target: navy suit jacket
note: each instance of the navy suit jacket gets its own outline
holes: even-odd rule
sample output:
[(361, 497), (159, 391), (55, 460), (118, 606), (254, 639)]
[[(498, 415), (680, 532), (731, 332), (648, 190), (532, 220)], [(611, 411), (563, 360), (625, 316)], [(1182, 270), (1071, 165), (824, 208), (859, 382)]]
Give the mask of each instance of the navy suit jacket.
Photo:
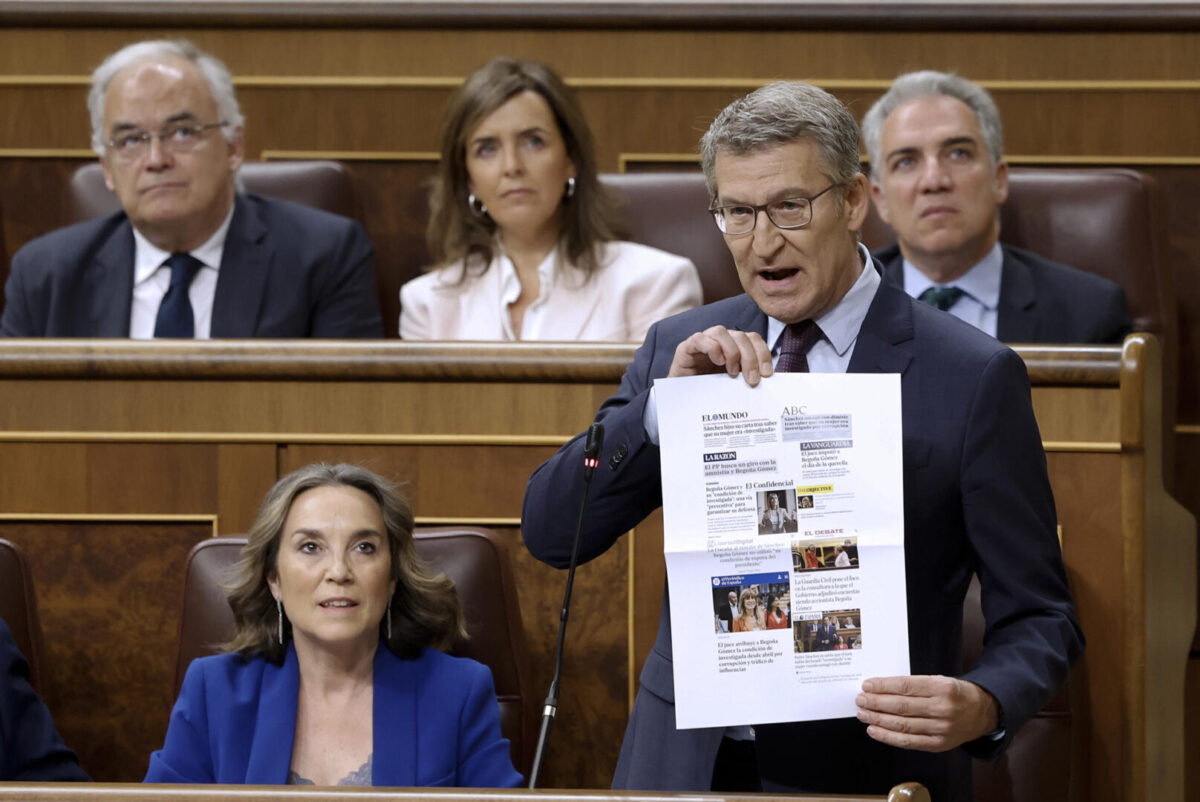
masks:
[[(1120, 343), (1132, 329), (1132, 321), (1123, 288), (1108, 279), (1049, 260), (1029, 251), (1001, 243), (1003, 257), (1000, 298), (997, 314), (997, 339), (1007, 343)], [(903, 287), (903, 258), (896, 244), (874, 251), (874, 255), (884, 266), (886, 276)]]
[(29, 668), (4, 621), (0, 618), (0, 781), (48, 782), (57, 781), (86, 781), (90, 778), (80, 767), (75, 753), (63, 744), (56, 731), (49, 712), (29, 683)]
[[(373, 722), (373, 786), (406, 786), (514, 787), (521, 783), (521, 776), (512, 766), (509, 741), (501, 736), (499, 710), (489, 669), (475, 661), (424, 648), (417, 659), (398, 658), (381, 642), (374, 661)], [(248, 660), (232, 653), (196, 659), (190, 665), (172, 713), (163, 749), (152, 754), (145, 782), (245, 784), (285, 784), (288, 778), (294, 741), (299, 687), (299, 668), (294, 647), (290, 644), (284, 663), (277, 666), (260, 657)]]
[[(290, 202), (248, 194), (238, 194), (228, 230), (214, 298), (210, 336), (220, 338), (380, 338), (383, 332), (372, 267), (373, 251), (362, 228), (351, 220)], [(13, 258), (0, 325), (1, 335), (19, 337), (129, 337), (135, 246), (131, 224), (123, 211), (59, 230), (27, 243)]]
[[(909, 298), (899, 287), (883, 280), (863, 322), (848, 371), (901, 374), (906, 573), (911, 673), (959, 675), (982, 686), (998, 700), (1006, 726), (1005, 739), (980, 739), (963, 748), (937, 755), (897, 749), (872, 741), (856, 719), (756, 726), (760, 771), (764, 779), (805, 791), (886, 794), (892, 785), (909, 779), (924, 782), (936, 800), (971, 799), (969, 752), (986, 758), (1000, 753), (1016, 730), (1055, 695), (1082, 647), (1056, 535), (1056, 514), (1024, 364), (1013, 351), (963, 322)], [(748, 296), (740, 295), (656, 323), (623, 376), (618, 394), (604, 402), (596, 417), (607, 427), (603, 452), (589, 492), (589, 509), (580, 547), (582, 560), (596, 557), (661, 504), (659, 449), (647, 441), (642, 418), (652, 380), (666, 375), (677, 345), (693, 333), (714, 325), (766, 334), (768, 320)], [(676, 730), (669, 602), (664, 598), (657, 640), (642, 670), (639, 690), (618, 763), (614, 787), (707, 791), (723, 729)], [(536, 558), (563, 566), (571, 552), (569, 510), (582, 493), (582, 434), (534, 472), (526, 490), (522, 526), (525, 542)], [(972, 574), (979, 573), (987, 625), (985, 649), (978, 663), (962, 673), (961, 606)], [(837, 761), (839, 772), (811, 772), (812, 762)]]

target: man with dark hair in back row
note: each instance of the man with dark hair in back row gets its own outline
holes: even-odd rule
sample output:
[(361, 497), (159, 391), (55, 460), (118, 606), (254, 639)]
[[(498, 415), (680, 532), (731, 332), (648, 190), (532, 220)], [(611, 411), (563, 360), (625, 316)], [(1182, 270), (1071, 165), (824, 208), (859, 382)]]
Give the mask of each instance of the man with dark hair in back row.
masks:
[(871, 163), (871, 190), (879, 215), (897, 232), (897, 244), (875, 251), (887, 274), (913, 296), (950, 313), (1006, 343), (1119, 343), (1133, 327), (1123, 290), (1111, 280), (1039, 257), (1030, 251), (999, 243), (999, 208), (1008, 195), (1008, 167), (1003, 158), (1001, 121), (998, 110), (987, 90), (953, 74), (924, 70), (900, 76), (863, 118), (863, 136)]
[[(1057, 539), (1054, 503), (1024, 363), (1014, 352), (986, 334), (903, 293), (857, 241), (869, 204), (869, 184), (860, 171), (858, 127), (848, 110), (828, 93), (804, 83), (775, 83), (731, 103), (715, 120), (700, 143), (714, 219), (730, 247), (745, 293), (655, 323), (623, 377), (618, 393), (603, 404), (596, 417), (606, 428), (603, 451), (592, 480), (579, 551), (583, 561), (600, 555), (662, 503), (658, 424), (653, 379), (725, 372), (755, 386), (777, 371), (899, 373), (902, 402), (905, 562), (910, 676), (867, 678), (857, 699), (857, 718), (683, 730), (676, 728), (674, 672), (689, 669), (673, 663), (669, 600), (664, 598), (658, 636), (646, 661), (613, 781), (616, 788), (883, 794), (900, 781), (920, 781), (938, 801), (972, 799), (970, 757), (995, 758), (1024, 723), (1056, 694), (1083, 648)], [(532, 554), (553, 565), (564, 566), (571, 555), (573, 522), (565, 519), (583, 492), (583, 434), (536, 470), (527, 484), (521, 531)], [(979, 577), (989, 639), (978, 662), (962, 666), (962, 604), (973, 573)], [(807, 767), (834, 758), (843, 771), (813, 774)]]
[(94, 72), (88, 98), (93, 148), (99, 156), (106, 183), (121, 202), (122, 212), (50, 233), (25, 245), (13, 258), (0, 329), (5, 336), (176, 338), (379, 338), (383, 332), (372, 267), (373, 251), (362, 228), (350, 220), (300, 205), (236, 191), (236, 175), (244, 157), (243, 119), (226, 65), (187, 42), (147, 41), (130, 45), (108, 57)]

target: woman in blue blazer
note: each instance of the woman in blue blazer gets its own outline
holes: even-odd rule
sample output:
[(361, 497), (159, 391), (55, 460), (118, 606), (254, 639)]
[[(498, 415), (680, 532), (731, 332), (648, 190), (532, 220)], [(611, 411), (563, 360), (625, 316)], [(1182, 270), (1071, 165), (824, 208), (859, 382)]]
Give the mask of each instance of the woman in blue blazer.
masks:
[(414, 551), (412, 512), (393, 485), (357, 465), (310, 465), (281, 479), (269, 492), (250, 531), (230, 598), (238, 629), (227, 654), (195, 660), (189, 668), (170, 720), (164, 748), (152, 754), (146, 782), (489, 787), (518, 786), (522, 779), (512, 766), (508, 741), (500, 735), (498, 707), (489, 670), (479, 663), (438, 652), (462, 633), (462, 611), (451, 582), (444, 575), (432, 576)]

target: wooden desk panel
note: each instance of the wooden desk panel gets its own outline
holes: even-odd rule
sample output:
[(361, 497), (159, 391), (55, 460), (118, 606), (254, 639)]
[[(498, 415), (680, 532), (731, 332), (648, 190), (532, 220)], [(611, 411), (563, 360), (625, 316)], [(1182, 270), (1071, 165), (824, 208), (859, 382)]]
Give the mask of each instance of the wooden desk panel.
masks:
[[(421, 522), (490, 524), (512, 543), (528, 638), (545, 685), (562, 590), (562, 574), (536, 562), (519, 545), (520, 502), (526, 475), (568, 437), (584, 428), (632, 355), (631, 346), (498, 346), (388, 343), (166, 343), (11, 341), (0, 344), (0, 457), (21, 469), (0, 476), (0, 517), (47, 514), (37, 537), (53, 548), (29, 549), (33, 533), (20, 536), (34, 560), (43, 617), (54, 628), (71, 619), (75, 601), (59, 593), (51, 572), (81, 535), (64, 516), (164, 515), (173, 512), (212, 517), (221, 532), (244, 531), (263, 492), (279, 474), (318, 458), (357, 460), (406, 483)], [(1122, 349), (1021, 348), (1034, 384), (1035, 409), (1044, 428), (1067, 565), (1090, 648), (1072, 680), (1071, 705), (1076, 726), (1074, 799), (1154, 800), (1181, 796), (1183, 668), (1194, 615), (1194, 522), (1162, 493), (1156, 408), (1160, 382), (1155, 342), (1135, 337)], [(661, 523), (652, 517), (626, 543), (581, 570), (562, 712), (543, 780), (552, 787), (606, 787), (642, 661), (654, 636), (662, 582)], [(76, 733), (86, 766), (102, 779), (137, 779), (144, 765), (146, 733), (124, 740), (121, 754), (103, 752), (92, 744), (121, 738), (66, 704), (48, 694), (65, 732)], [(124, 710), (136, 696), (161, 710), (140, 712), (151, 724), (165, 722), (170, 688), (148, 675), (113, 684), (110, 710)], [(118, 598), (129, 577), (94, 555), (88, 594)], [(116, 616), (109, 641), (113, 654), (135, 653), (147, 636)], [(69, 676), (66, 662), (47, 665), (52, 689)], [(154, 648), (170, 653), (172, 640), (160, 631)], [(187, 544), (203, 534), (184, 529)]]
[[(544, 791), (481, 789), (328, 788), (306, 789), (293, 786), (228, 786), (43, 783), (20, 784), (0, 782), (0, 802), (163, 802), (209, 802), (215, 798), (235, 802), (309, 802), (316, 798), (329, 802), (600, 802), (607, 800), (635, 802), (692, 802), (697, 796), (659, 792), (579, 791)], [(893, 788), (887, 796), (854, 796), (794, 795), (787, 798), (814, 802), (888, 802), (929, 802), (929, 794), (919, 783), (904, 783)], [(762, 802), (762, 795), (707, 794), (702, 798), (708, 802)]]

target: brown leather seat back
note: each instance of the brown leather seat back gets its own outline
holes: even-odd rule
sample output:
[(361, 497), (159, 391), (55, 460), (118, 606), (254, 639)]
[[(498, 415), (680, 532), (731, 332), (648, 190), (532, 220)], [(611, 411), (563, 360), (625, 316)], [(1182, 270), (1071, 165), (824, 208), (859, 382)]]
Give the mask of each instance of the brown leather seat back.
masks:
[[(438, 572), (444, 572), (455, 582), (465, 613), (468, 640), (457, 643), (451, 653), (475, 659), (491, 668), (501, 713), (501, 730), (512, 743), (513, 760), (519, 770), (528, 774), (535, 742), (537, 709), (530, 684), (532, 676), (515, 584), (504, 542), (494, 533), (482, 528), (418, 528), (414, 534), (418, 553)], [(191, 660), (217, 652), (216, 646), (234, 636), (233, 618), (223, 585), (227, 585), (246, 538), (220, 537), (200, 542), (190, 553), (185, 574), (184, 597), (176, 675), (177, 692)]]
[[(1010, 168), (1009, 197), (1001, 210), (1001, 241), (1112, 280), (1125, 290), (1136, 329), (1161, 335), (1173, 334), (1176, 325), (1171, 280), (1166, 271), (1164, 223), (1157, 211), (1157, 187), (1152, 178), (1133, 170), (1112, 168)], [(873, 204), (863, 231), (863, 240), (872, 250), (896, 242), (895, 232), (880, 219)]]
[[(973, 763), (976, 802), (1059, 802), (1070, 799), (1074, 775), (1074, 764), (1072, 760), (1072, 719), (1069, 704), (1069, 684), (1052, 702), (1019, 730), (1006, 752), (995, 761)], [(963, 648), (964, 666), (969, 667), (977, 661), (983, 649), (985, 627), (980, 600), (980, 586), (977, 578), (972, 578), (963, 607)]]
[(25, 657), (30, 667), (31, 685), (37, 689), (40, 655), (40, 645), (41, 633), (33, 587), (28, 565), (16, 545), (0, 538), (0, 616), (9, 627), (17, 647)]
[[(349, 178), (343, 166), (335, 161), (282, 161), (278, 162), (246, 162), (239, 170), (239, 180), (246, 191), (291, 201), (347, 217), (354, 217), (357, 211)], [(89, 163), (76, 170), (70, 181), (67, 197), (66, 222), (73, 223), (97, 218), (119, 211), (121, 207), (117, 196), (108, 189), (99, 163)]]
[(702, 172), (684, 172), (642, 173), (601, 175), (601, 182), (620, 202), (631, 240), (690, 258), (696, 267), (702, 283), (704, 303), (708, 303), (742, 293), (733, 259), (709, 212), (709, 197)]

